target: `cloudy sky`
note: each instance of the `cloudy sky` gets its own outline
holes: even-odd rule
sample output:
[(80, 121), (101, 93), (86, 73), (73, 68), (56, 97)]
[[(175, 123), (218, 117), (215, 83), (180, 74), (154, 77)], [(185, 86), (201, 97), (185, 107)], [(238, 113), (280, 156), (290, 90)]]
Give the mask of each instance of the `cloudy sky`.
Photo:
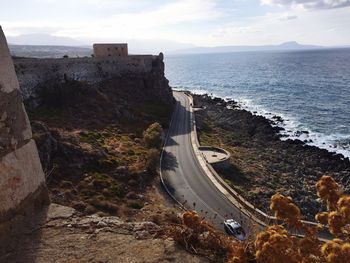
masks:
[(99, 41), (120, 41), (124, 40), (145, 41), (159, 40), (166, 45), (182, 46), (178, 43), (183, 43), (187, 46), (252, 45), (277, 44), (288, 41), (297, 41), (304, 44), (331, 45), (350, 45), (350, 0), (168, 0), (30, 0), (0, 0), (0, 24), (11, 41), (21, 40), (34, 41), (27, 34), (42, 34), (37, 39), (38, 44), (51, 44), (48, 35), (62, 37), (60, 41), (79, 44), (88, 44)]

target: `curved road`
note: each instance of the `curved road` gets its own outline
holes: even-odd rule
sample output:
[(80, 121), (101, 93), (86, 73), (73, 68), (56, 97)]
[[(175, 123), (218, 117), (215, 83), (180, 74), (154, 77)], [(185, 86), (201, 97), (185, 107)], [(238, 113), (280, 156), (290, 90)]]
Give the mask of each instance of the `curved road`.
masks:
[[(241, 212), (239, 207), (234, 205), (223, 195), (209, 179), (202, 169), (192, 147), (191, 138), (191, 131), (194, 127), (191, 123), (191, 114), (188, 96), (181, 92), (174, 91), (174, 96), (177, 102), (172, 118), (172, 120), (162, 153), (160, 168), (165, 186), (172, 196), (174, 198), (188, 209), (195, 210), (201, 215), (218, 227), (223, 229), (223, 221), (227, 218), (232, 218), (241, 223), (245, 231), (248, 235), (260, 230), (264, 227), (255, 223), (254, 219), (249, 217)], [(326, 228), (318, 233), (318, 237), (324, 240), (328, 240), (333, 237)], [(294, 234), (299, 234), (293, 230)]]
[(199, 164), (196, 156), (194, 153), (191, 142), (191, 130), (193, 126), (190, 122), (191, 113), (190, 111), (189, 98), (183, 93), (174, 91), (174, 96), (177, 101), (163, 151), (161, 166), (161, 170), (164, 182), (166, 186), (176, 200), (180, 201), (186, 208), (194, 210), (217, 226), (222, 228), (222, 224), (225, 218), (232, 218), (241, 223), (247, 233), (251, 227), (251, 220), (241, 213), (239, 209), (226, 199), (222, 193), (217, 190), (213, 183), (209, 180)]

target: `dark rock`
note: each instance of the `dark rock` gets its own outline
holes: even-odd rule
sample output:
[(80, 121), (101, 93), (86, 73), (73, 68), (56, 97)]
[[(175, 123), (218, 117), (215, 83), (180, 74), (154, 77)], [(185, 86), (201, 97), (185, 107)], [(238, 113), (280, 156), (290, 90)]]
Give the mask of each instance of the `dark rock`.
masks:
[(40, 159), (43, 167), (44, 172), (45, 171), (49, 171), (51, 170), (53, 165), (52, 161), (57, 151), (58, 146), (57, 141), (51, 133), (45, 123), (38, 121), (34, 121), (30, 124), (32, 125), (33, 137), (37, 145)]
[(271, 118), (276, 122), (279, 123), (283, 123), (284, 121), (282, 117), (275, 115)]
[(302, 141), (297, 139), (291, 140), (293, 139), (288, 139), (285, 141), (289, 144), (294, 145), (303, 145), (306, 144)]

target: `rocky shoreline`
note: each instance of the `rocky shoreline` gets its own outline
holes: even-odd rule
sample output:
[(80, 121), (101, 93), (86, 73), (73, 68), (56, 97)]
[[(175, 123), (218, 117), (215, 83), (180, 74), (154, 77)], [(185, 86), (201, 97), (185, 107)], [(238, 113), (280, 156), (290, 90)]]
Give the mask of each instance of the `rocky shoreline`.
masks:
[(278, 116), (270, 120), (262, 116), (258, 116), (246, 110), (240, 108), (234, 100), (226, 101), (220, 98), (213, 98), (207, 95), (194, 95), (195, 106), (203, 109), (196, 112), (198, 134), (201, 145), (209, 145), (223, 147), (232, 154), (230, 167), (219, 172), (231, 186), (257, 207), (264, 211), (269, 213), (269, 202), (272, 195), (277, 192), (290, 196), (301, 208), (305, 219), (313, 220), (316, 213), (322, 210), (322, 205), (315, 194), (315, 184), (322, 175), (330, 175), (339, 183), (345, 187), (344, 192), (350, 193), (349, 183), (350, 177), (350, 160), (339, 154), (332, 153), (314, 146), (310, 146), (300, 140), (281, 140), (281, 128), (277, 124), (283, 120)]

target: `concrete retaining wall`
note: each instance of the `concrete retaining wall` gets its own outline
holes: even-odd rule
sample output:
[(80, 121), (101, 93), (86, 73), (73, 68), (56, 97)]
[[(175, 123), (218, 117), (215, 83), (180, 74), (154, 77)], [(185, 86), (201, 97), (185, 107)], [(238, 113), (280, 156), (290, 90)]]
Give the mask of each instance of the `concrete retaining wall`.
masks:
[(221, 153), (225, 155), (225, 159), (221, 159), (215, 162), (211, 162), (210, 164), (215, 168), (218, 169), (222, 169), (226, 168), (230, 166), (230, 158), (231, 154), (227, 151), (221, 148), (212, 146), (200, 146), (197, 148), (201, 151), (211, 151)]
[[(191, 140), (192, 146), (200, 164), (202, 169), (218, 190), (234, 205), (244, 214), (248, 217), (255, 222), (257, 227), (265, 227), (269, 225), (276, 224), (280, 223), (275, 216), (268, 215), (259, 209), (254, 206), (242, 196), (228, 185), (215, 170), (211, 165), (204, 161), (204, 157), (202, 155), (199, 150), (200, 147), (197, 134), (196, 127), (196, 123), (193, 108), (193, 106), (190, 107), (192, 128), (191, 131)], [(318, 238), (323, 241), (329, 240), (333, 236), (329, 233), (328, 228), (318, 231)], [(319, 223), (308, 221), (302, 220), (303, 223), (311, 227), (316, 227)], [(190, 105), (194, 105), (193, 98), (190, 93), (184, 93), (189, 97)], [(304, 235), (299, 233), (294, 232), (293, 234), (299, 236)], [(290, 230), (295, 231), (295, 229)]]
[[(27, 204), (32, 204), (45, 203), (49, 200), (47, 195), (38, 194), (38, 192), (46, 192), (45, 181), (45, 177), (40, 162), (37, 150), (35, 143), (32, 139), (32, 134), (30, 124), (25, 109), (23, 105), (18, 82), (13, 64), (5, 37), (0, 26), (0, 225), (12, 217), (18, 210), (21, 206), (22, 202), (26, 200)], [(32, 201), (28, 201), (28, 197), (32, 197)], [(37, 199), (38, 195), (40, 200)]]

